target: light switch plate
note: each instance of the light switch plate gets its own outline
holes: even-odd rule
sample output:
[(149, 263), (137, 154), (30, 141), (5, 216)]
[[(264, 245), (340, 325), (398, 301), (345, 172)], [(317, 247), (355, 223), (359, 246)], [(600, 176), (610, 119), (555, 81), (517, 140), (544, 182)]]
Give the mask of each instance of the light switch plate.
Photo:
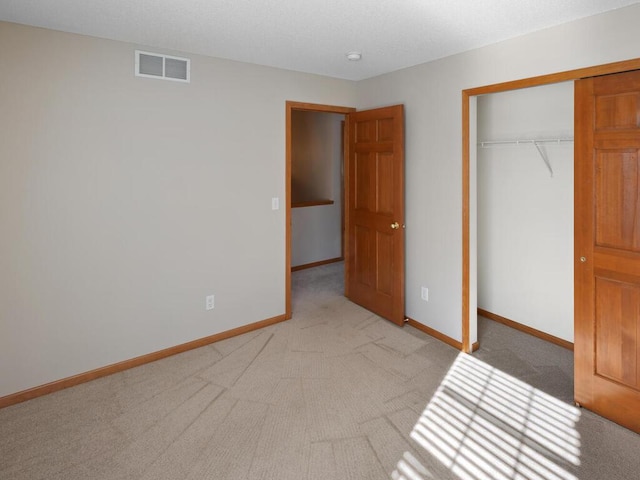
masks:
[(423, 286), (421, 288), (421, 299), (428, 302), (429, 300), (429, 292), (427, 287)]
[(214, 295), (209, 295), (207, 296), (206, 297), (206, 310), (210, 310), (214, 309), (215, 304)]

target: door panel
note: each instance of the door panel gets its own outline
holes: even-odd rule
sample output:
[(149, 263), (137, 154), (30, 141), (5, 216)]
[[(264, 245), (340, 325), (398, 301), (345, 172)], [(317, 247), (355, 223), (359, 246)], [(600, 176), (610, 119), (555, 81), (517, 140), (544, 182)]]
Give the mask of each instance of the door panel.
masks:
[(596, 314), (596, 374), (629, 386), (638, 390), (639, 385), (638, 380), (638, 324), (637, 319), (639, 314), (638, 307), (640, 303), (640, 286), (596, 277), (596, 305), (600, 306)]
[(600, 246), (605, 246), (632, 251), (640, 251), (640, 226), (634, 221), (640, 205), (638, 174), (638, 155), (636, 150), (598, 150), (596, 160), (596, 171), (598, 172), (596, 188), (596, 243)]
[(637, 123), (637, 117), (638, 101), (639, 95), (635, 92), (627, 93), (626, 92), (608, 95), (601, 95), (596, 98), (596, 123), (595, 127), (596, 131), (612, 130), (630, 128), (635, 128)]
[(371, 229), (359, 225), (355, 225), (355, 236), (353, 261), (356, 274), (355, 282), (369, 287), (373, 285), (370, 257), (371, 257), (370, 243)]
[(354, 161), (355, 189), (355, 208), (359, 211), (364, 211), (373, 210), (372, 202), (374, 198), (371, 187), (375, 188), (375, 160), (370, 155), (355, 153)]
[(391, 275), (387, 275), (386, 272), (380, 270), (393, 262), (394, 235), (389, 233), (378, 232), (376, 232), (377, 237), (376, 241), (377, 247), (377, 253), (378, 257), (375, 263), (379, 270), (376, 272), (375, 279), (378, 282), (376, 286), (377, 290), (381, 294), (391, 297), (393, 294), (393, 280)]
[(380, 182), (377, 188), (378, 191), (376, 197), (377, 203), (376, 210), (378, 214), (393, 217), (394, 211), (394, 196), (393, 187), (395, 184), (394, 177), (395, 173), (394, 168), (394, 162), (395, 158), (392, 154), (382, 153), (378, 155), (377, 173), (379, 177), (385, 179), (385, 182)]
[(346, 294), (352, 301), (400, 325), (404, 324), (404, 142), (403, 106), (396, 106), (349, 114), (349, 132), (347, 176), (347, 213)]
[(640, 89), (640, 72), (629, 72), (577, 81), (575, 97), (575, 236), (575, 398), (578, 403), (633, 430), (640, 432), (640, 286)]

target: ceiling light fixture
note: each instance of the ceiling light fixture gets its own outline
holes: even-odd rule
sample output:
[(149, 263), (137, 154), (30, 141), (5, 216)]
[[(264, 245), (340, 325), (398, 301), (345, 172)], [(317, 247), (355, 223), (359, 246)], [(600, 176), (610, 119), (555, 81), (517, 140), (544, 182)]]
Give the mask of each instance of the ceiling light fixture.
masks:
[(361, 52), (353, 51), (348, 53), (347, 52), (346, 56), (349, 61), (357, 61), (361, 60), (362, 56)]

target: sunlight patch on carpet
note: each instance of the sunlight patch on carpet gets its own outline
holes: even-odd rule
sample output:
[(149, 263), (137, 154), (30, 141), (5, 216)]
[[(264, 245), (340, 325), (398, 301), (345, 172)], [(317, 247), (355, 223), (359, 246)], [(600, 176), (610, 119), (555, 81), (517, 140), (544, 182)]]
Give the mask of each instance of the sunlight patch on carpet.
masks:
[[(461, 353), (456, 360), (411, 432), (411, 438), (462, 480), (513, 480), (578, 480), (570, 470), (580, 465), (580, 436), (575, 428), (580, 416), (579, 410), (469, 355)], [(420, 480), (431, 477), (420, 465), (402, 458), (392, 476), (395, 480)]]

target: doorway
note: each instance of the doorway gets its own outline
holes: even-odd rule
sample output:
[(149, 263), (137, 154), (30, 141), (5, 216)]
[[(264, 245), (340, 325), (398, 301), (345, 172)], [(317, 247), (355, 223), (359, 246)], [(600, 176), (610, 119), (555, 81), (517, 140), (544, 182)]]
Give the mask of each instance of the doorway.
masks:
[(344, 154), (345, 161), (343, 190), (345, 225), (344, 232), (345, 284), (345, 296), (355, 303), (401, 326), (404, 322), (404, 106), (397, 105), (356, 112), (354, 108), (286, 102), (286, 207), (285, 316), (288, 320), (292, 315), (291, 284), (292, 223), (292, 125), (294, 113), (300, 111), (336, 113), (345, 115)]
[(292, 247), (291, 256), (292, 272), (343, 260), (343, 187), (344, 127), (345, 115), (337, 113), (292, 110), (291, 139), (292, 162), (291, 169)]
[[(287, 101), (286, 106), (286, 155), (285, 182), (286, 196), (285, 200), (286, 210), (286, 236), (285, 289), (285, 313), (287, 320), (292, 317), (291, 279), (293, 246), (292, 229), (293, 213), (292, 209), (296, 205), (292, 202), (293, 192), (292, 184), (293, 176), (293, 158), (295, 146), (295, 140), (294, 135), (296, 131), (294, 123), (298, 114), (307, 113), (312, 116), (320, 114), (332, 114), (344, 116), (356, 109), (347, 107), (315, 104)], [(297, 220), (303, 223), (314, 222), (313, 218), (309, 218), (308, 209), (329, 204), (330, 199), (324, 198), (317, 198), (312, 201), (305, 199), (297, 199), (301, 209), (308, 210), (297, 216)], [(333, 196), (340, 199), (340, 208), (343, 208), (344, 186), (340, 181), (340, 192), (334, 192)], [(304, 264), (312, 264), (315, 262), (307, 262), (299, 259), (304, 257), (304, 252), (296, 253), (296, 263)], [(345, 147), (343, 141), (343, 158), (345, 155)], [(332, 185), (336, 185), (334, 178)], [(313, 192), (317, 196), (324, 196)]]

